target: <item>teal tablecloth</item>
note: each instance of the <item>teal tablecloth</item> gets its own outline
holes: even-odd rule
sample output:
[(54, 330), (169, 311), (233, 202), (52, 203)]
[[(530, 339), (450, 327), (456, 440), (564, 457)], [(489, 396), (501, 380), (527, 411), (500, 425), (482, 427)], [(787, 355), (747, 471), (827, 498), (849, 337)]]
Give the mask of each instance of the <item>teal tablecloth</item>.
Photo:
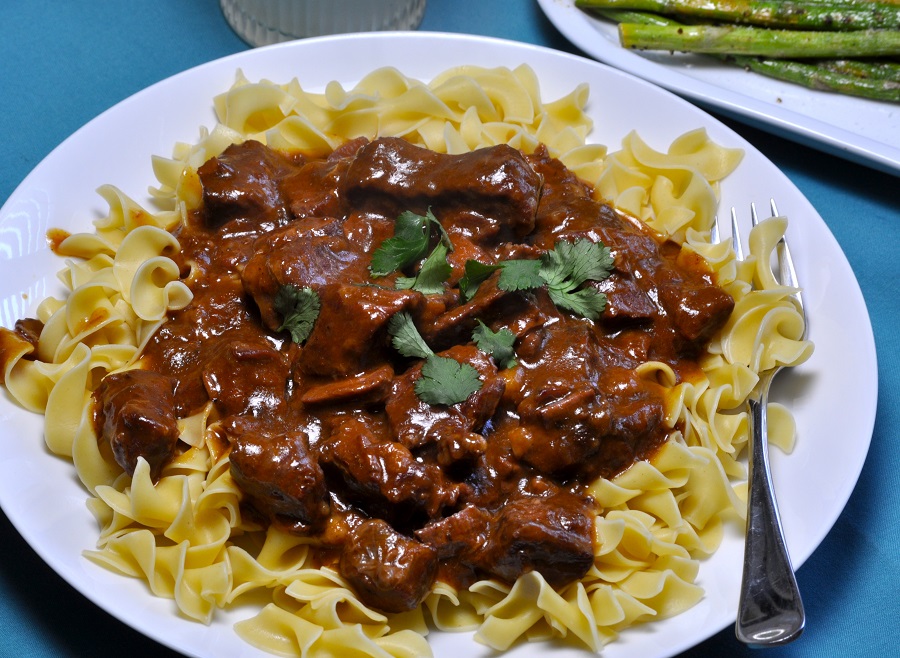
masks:
[[(878, 413), (870, 453), (857, 488), (833, 530), (797, 574), (808, 609), (808, 629), (797, 643), (770, 651), (769, 655), (826, 658), (900, 656), (896, 638), (900, 612), (900, 335), (894, 324), (900, 318), (897, 288), (900, 277), (900, 179), (831, 157), (751, 128), (727, 122), (784, 171), (819, 211), (839, 241), (859, 279), (873, 322), (879, 357)], [(3, 155), (0, 159), (0, 202), (4, 201), (32, 168), (68, 135), (103, 111), (142, 88), (188, 68), (248, 48), (225, 24), (216, 0), (29, 0), (0, 2), (0, 125)], [(0, 655), (20, 658), (94, 656), (166, 656), (174, 654), (118, 622), (76, 592), (43, 563), (0, 514)], [(430, 0), (421, 30), (476, 33), (578, 52), (555, 30), (532, 0)], [(736, 644), (730, 627), (684, 655), (690, 658), (750, 655), (750, 651)]]

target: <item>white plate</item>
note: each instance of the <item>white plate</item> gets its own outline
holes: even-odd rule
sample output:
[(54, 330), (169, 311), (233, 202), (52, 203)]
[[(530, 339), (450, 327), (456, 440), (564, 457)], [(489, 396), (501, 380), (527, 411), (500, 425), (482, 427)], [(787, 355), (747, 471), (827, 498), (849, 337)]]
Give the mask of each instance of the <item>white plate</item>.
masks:
[[(93, 191), (103, 183), (113, 183), (139, 201), (146, 201), (146, 189), (153, 183), (150, 154), (169, 156), (176, 141), (196, 141), (199, 127), (214, 125), (211, 99), (229, 87), (239, 66), (249, 78), (285, 81), (296, 75), (308, 90), (320, 89), (332, 78), (351, 85), (377, 66), (394, 65), (410, 76), (426, 79), (452, 66), (469, 63), (491, 66), (531, 64), (541, 81), (543, 98), (556, 99), (584, 81), (593, 89), (589, 109), (597, 124), (591, 139), (617, 149), (623, 136), (635, 127), (650, 144), (663, 149), (682, 132), (704, 126), (717, 142), (747, 151), (741, 166), (722, 186), (722, 204), (741, 208), (776, 197), (780, 210), (792, 218), (789, 234), (807, 292), (816, 350), (812, 360), (781, 380), (777, 398), (791, 405), (801, 433), (794, 455), (772, 455), (789, 548), (799, 566), (828, 533), (852, 491), (866, 455), (874, 421), (877, 379), (873, 335), (861, 292), (844, 255), (818, 213), (783, 174), (737, 134), (688, 103), (648, 83), (589, 60), (519, 43), (457, 35), (407, 33), (352, 35), (294, 42), (245, 52), (192, 69), (142, 91), (91, 121), (52, 152), (24, 181), (0, 211), (0, 321), (10, 327), (18, 317), (33, 315), (38, 300), (60, 290), (54, 274), (63, 265), (46, 247), (45, 232), (52, 227), (86, 231), (107, 206)], [(29, 544), (68, 582), (111, 614), (158, 641), (188, 655), (233, 658), (263, 655), (238, 640), (230, 625), (251, 611), (241, 610), (220, 614), (209, 628), (178, 617), (171, 601), (152, 598), (143, 582), (114, 575), (82, 558), (82, 550), (93, 548), (98, 532), (70, 463), (49, 454), (42, 444), (42, 418), (2, 401), (0, 409), (0, 505)], [(603, 651), (608, 658), (671, 656), (705, 639), (735, 620), (743, 539), (736, 532), (728, 535), (716, 555), (702, 564), (699, 580), (707, 595), (696, 607), (676, 618), (629, 631)], [(471, 634), (431, 633), (437, 656), (489, 656), (492, 652), (474, 643)], [(524, 645), (509, 653), (515, 656), (538, 656), (550, 650), (546, 645)], [(585, 656), (585, 651), (553, 647), (554, 655)]]
[(725, 65), (707, 56), (645, 51), (640, 53), (620, 47), (616, 26), (611, 22), (595, 18), (574, 6), (574, 0), (537, 0), (550, 21), (573, 43), (591, 56), (742, 121), (813, 147), (900, 176), (900, 104), (870, 100), (810, 89), (746, 71), (740, 67)]

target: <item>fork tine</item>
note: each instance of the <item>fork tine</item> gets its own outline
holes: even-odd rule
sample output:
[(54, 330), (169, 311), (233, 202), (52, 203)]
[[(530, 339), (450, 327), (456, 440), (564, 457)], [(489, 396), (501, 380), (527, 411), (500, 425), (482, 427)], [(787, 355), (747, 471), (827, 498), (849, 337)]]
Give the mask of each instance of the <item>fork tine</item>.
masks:
[[(779, 268), (779, 281), (782, 285), (799, 288), (798, 280), (796, 274), (790, 250), (785, 237), (782, 237), (778, 245), (777, 257)], [(779, 215), (774, 199), (770, 199), (771, 214), (774, 217)]]
[[(781, 284), (796, 289), (796, 292), (791, 296), (795, 301), (804, 317), (804, 324), (805, 332), (808, 331), (808, 318), (805, 311), (802, 294), (800, 288), (799, 283), (790, 249), (787, 242), (786, 237), (782, 237), (777, 246), (777, 258), (779, 270), (778, 279)], [(774, 199), (770, 199), (770, 207), (772, 216), (779, 216), (778, 210)]]
[(731, 212), (732, 236), (732, 245), (735, 255), (738, 260), (743, 260), (744, 256), (741, 242), (739, 225), (734, 207), (732, 207)]

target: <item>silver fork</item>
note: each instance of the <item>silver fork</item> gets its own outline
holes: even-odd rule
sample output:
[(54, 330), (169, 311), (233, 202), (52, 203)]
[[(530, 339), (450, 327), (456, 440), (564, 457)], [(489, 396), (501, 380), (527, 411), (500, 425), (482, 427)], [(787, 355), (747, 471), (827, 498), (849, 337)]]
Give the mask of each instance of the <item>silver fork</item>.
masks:
[[(805, 615), (800, 593), (786, 547), (769, 468), (767, 414), (768, 397), (771, 381), (782, 368), (777, 366), (759, 374), (759, 381), (748, 399), (748, 413), (750, 428), (749, 489), (742, 585), (735, 628), (737, 639), (751, 646), (762, 647), (786, 644), (798, 638), (804, 629)], [(777, 278), (781, 284), (799, 289), (793, 298), (804, 318), (804, 339), (807, 331), (807, 317), (787, 241), (783, 237), (776, 246)], [(736, 213), (732, 207), (732, 243), (737, 259), (744, 259)], [(751, 204), (751, 218), (754, 227), (759, 221), (755, 205)], [(770, 203), (772, 216), (779, 215), (773, 199)], [(718, 241), (718, 225), (713, 236)]]

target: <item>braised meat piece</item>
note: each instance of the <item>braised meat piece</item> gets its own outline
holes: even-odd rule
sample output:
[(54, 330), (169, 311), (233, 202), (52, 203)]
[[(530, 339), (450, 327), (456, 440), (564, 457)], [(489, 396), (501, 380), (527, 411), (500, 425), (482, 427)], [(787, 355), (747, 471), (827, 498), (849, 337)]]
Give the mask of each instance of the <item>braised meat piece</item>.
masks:
[(340, 418), (334, 432), (321, 443), (319, 460), (323, 465), (331, 467), (353, 503), (371, 515), (402, 523), (414, 522), (414, 516), (437, 517), (445, 507), (453, 507), (459, 495), (460, 487), (447, 480), (439, 467), (418, 461), (408, 449), (399, 443), (384, 439), (382, 428), (371, 427), (378, 422), (372, 417), (361, 416)]
[(441, 560), (456, 559), (463, 555), (473, 556), (487, 543), (494, 520), (494, 515), (486, 509), (473, 504), (467, 504), (458, 511), (445, 517), (431, 521), (415, 532), (415, 536), (423, 543), (433, 548)]
[(211, 398), (217, 401), (222, 412), (227, 415), (243, 409), (250, 411), (278, 407), (284, 399), (289, 378), (289, 364), (266, 335), (260, 332), (258, 322), (246, 307), (240, 283), (236, 278), (226, 277), (209, 286), (195, 287), (193, 301), (179, 313), (179, 322), (165, 322), (146, 345), (144, 357), (147, 369), (168, 372), (176, 380), (175, 405), (178, 417), (188, 416), (202, 408)]
[(661, 302), (672, 317), (677, 331), (685, 343), (685, 347), (696, 352), (726, 323), (734, 307), (734, 299), (725, 291), (702, 280), (690, 279), (672, 268), (666, 268), (664, 273), (658, 277), (661, 282), (659, 289)]
[[(611, 205), (593, 200), (591, 189), (540, 148), (528, 160), (545, 179), (534, 232), (530, 237), (533, 244), (549, 250), (558, 239), (584, 238), (607, 245), (615, 258), (615, 270), (608, 281), (593, 285), (608, 295), (608, 305), (603, 319), (618, 324), (623, 318), (649, 323), (652, 330), (661, 335), (669, 334), (678, 341), (673, 346), (672, 339), (657, 341), (664, 349), (654, 351), (651, 357), (669, 361), (682, 351), (695, 355), (730, 316), (734, 303), (730, 295), (715, 285), (711, 276), (703, 273), (702, 266), (689, 268), (676, 266), (677, 248), (654, 234), (637, 219), (618, 211)], [(676, 252), (668, 257), (662, 253), (667, 249)]]
[(544, 250), (550, 250), (561, 235), (574, 230), (589, 230), (596, 221), (598, 203), (593, 198), (591, 187), (564, 166), (562, 162), (551, 157), (545, 147), (541, 145), (526, 159), (543, 181), (539, 206), (535, 218), (534, 229), (528, 237), (528, 243)]
[(277, 412), (284, 407), (290, 373), (290, 361), (284, 353), (274, 348), (268, 341), (244, 337), (229, 341), (223, 340), (219, 342), (219, 349), (207, 355), (202, 371), (202, 379), (209, 398), (216, 404), (224, 417), (244, 413), (254, 415)]
[(255, 302), (265, 325), (274, 330), (281, 325), (282, 317), (273, 307), (273, 302), (280, 288), (285, 285), (292, 285), (300, 289), (310, 287), (318, 291), (326, 285), (338, 282), (353, 283), (367, 282), (369, 259), (343, 234), (341, 223), (335, 220), (320, 220), (313, 222), (296, 221), (281, 229), (264, 234), (255, 242), (255, 254), (250, 258), (241, 272), (241, 279), (245, 289)]
[(399, 613), (415, 609), (430, 591), (435, 579), (438, 564), (435, 551), (431, 548), (396, 532), (391, 526), (379, 519), (373, 519), (364, 522), (353, 530), (341, 553), (338, 571), (347, 579), (365, 604), (386, 613)]
[(553, 587), (561, 587), (583, 576), (593, 563), (593, 511), (587, 500), (548, 483), (541, 483), (541, 492), (517, 492), (496, 511), (491, 512), (474, 505), (467, 505), (454, 514), (427, 524), (415, 533), (417, 538), (434, 549), (442, 561), (454, 560), (471, 570), (457, 585), (464, 587), (477, 577), (492, 576), (512, 584), (519, 576), (530, 571), (538, 571)]
[(511, 293), (497, 288), (498, 272), (480, 285), (474, 296), (468, 302), (454, 306), (437, 316), (422, 323), (422, 332), (430, 344), (442, 347), (448, 347), (468, 340), (477, 324), (478, 319), (484, 319), (491, 311), (495, 307), (501, 304), (510, 297), (519, 297), (518, 293)]
[(280, 428), (270, 423), (244, 417), (236, 417), (223, 424), (226, 437), (230, 444), (230, 469), (232, 476), (258, 514), (296, 533), (306, 534), (320, 528), (330, 513), (329, 495), (321, 468), (310, 450), (306, 433), (298, 429)]
[(292, 217), (300, 219), (311, 217), (340, 217), (346, 214), (348, 206), (341, 192), (341, 181), (351, 163), (347, 157), (338, 157), (333, 153), (329, 158), (322, 160), (315, 159), (307, 162), (282, 180), (279, 188)]
[(386, 326), (391, 317), (397, 313), (417, 306), (422, 300), (422, 293), (410, 290), (397, 290), (386, 288), (371, 288), (348, 284), (335, 284), (322, 287), (320, 291), (321, 309), (314, 328), (298, 358), (297, 365), (304, 373), (330, 378), (341, 378), (360, 373), (371, 365), (384, 361), (386, 350), (390, 349), (390, 338), (387, 334)]
[(593, 511), (586, 500), (560, 489), (541, 496), (522, 495), (507, 502), (497, 514), (487, 542), (473, 557), (473, 561), (482, 569), (506, 582), (513, 583), (521, 575), (530, 571), (538, 571), (552, 587), (561, 587), (584, 576), (593, 563)]
[(361, 406), (366, 406), (383, 402), (389, 394), (394, 376), (394, 369), (388, 364), (384, 364), (371, 370), (360, 373), (354, 376), (324, 382), (308, 386), (300, 393), (300, 401), (307, 406), (320, 406), (332, 404), (339, 404), (354, 403)]
[(290, 163), (277, 153), (256, 141), (250, 140), (241, 144), (229, 146), (221, 155), (206, 162), (197, 171), (203, 189), (203, 215), (206, 226), (217, 227), (230, 221), (263, 218), (273, 226), (287, 217), (287, 211), (278, 186), (278, 180), (290, 170)]
[(44, 325), (39, 319), (31, 318), (18, 319), (14, 326), (15, 333), (27, 341), (33, 346), (34, 350), (37, 350), (41, 332), (43, 331)]
[[(518, 353), (523, 368), (517, 370), (507, 385), (506, 399), (515, 406), (517, 414), (498, 424), (498, 431), (504, 432), (515, 455), (541, 473), (569, 477), (578, 473), (610, 476), (655, 448), (664, 415), (663, 402), (658, 393), (637, 377), (631, 368), (624, 368), (616, 364), (629, 362), (633, 357), (616, 349), (616, 343), (601, 345), (587, 324), (575, 321), (559, 321), (534, 330), (522, 341)], [(600, 456), (616, 457), (611, 463)], [(628, 457), (619, 453), (624, 449)]]
[(635, 281), (632, 276), (616, 271), (603, 281), (592, 284), (594, 288), (606, 295), (607, 302), (603, 315), (604, 322), (609, 326), (617, 327), (651, 322), (659, 312), (659, 308), (648, 295)]
[(129, 475), (133, 475), (139, 458), (144, 458), (150, 466), (151, 477), (155, 480), (174, 453), (179, 434), (175, 411), (174, 397), (175, 381), (172, 377), (147, 370), (134, 369), (107, 375), (94, 393), (95, 407), (94, 420), (98, 435), (109, 443), (116, 461)]
[(411, 144), (401, 138), (387, 137), (373, 141), (359, 150), (345, 177), (346, 194), (355, 206), (393, 217), (407, 209), (422, 214), (430, 207), (438, 214), (448, 210), (447, 228), (471, 236), (476, 240), (490, 240), (503, 233), (522, 237), (533, 229), (542, 181), (520, 152), (506, 145), (495, 146), (457, 155), (440, 154)]
[(31, 318), (17, 320), (12, 330), (0, 326), (0, 384), (7, 385), (5, 380), (12, 359), (36, 360), (38, 356), (37, 352), (41, 333), (44, 325), (40, 320)]
[(385, 408), (392, 432), (397, 441), (411, 449), (431, 444), (445, 445), (444, 451), (447, 456), (455, 452), (453, 445), (468, 446), (478, 452), (483, 449), (484, 441), (480, 436), (469, 438), (473, 434), (479, 432), (495, 411), (505, 388), (505, 380), (499, 375), (491, 357), (471, 345), (452, 347), (438, 355), (471, 365), (477, 370), (482, 381), (481, 389), (468, 397), (465, 401), (449, 407), (428, 404), (422, 401), (415, 392), (415, 384), (421, 375), (421, 364), (415, 366), (395, 380), (392, 392), (387, 400)]

